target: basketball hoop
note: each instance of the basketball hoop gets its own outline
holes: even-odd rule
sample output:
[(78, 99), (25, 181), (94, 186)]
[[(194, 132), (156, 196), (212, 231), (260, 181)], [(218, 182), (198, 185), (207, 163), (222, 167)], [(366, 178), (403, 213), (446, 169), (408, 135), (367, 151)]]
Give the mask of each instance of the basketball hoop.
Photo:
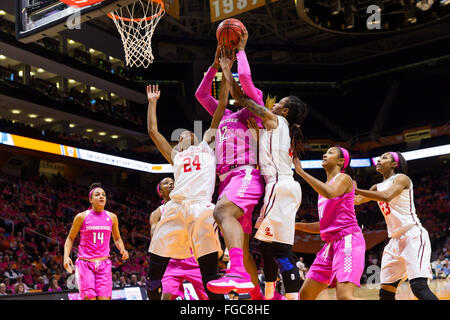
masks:
[[(127, 6), (119, 8), (114, 11), (107, 14), (114, 22), (117, 28), (122, 40), (125, 53), (126, 65), (133, 67), (142, 67), (146, 68), (153, 62), (154, 58), (151, 46), (151, 40), (155, 29), (159, 21), (165, 13), (163, 0), (139, 0)], [(140, 14), (142, 17), (135, 17)]]

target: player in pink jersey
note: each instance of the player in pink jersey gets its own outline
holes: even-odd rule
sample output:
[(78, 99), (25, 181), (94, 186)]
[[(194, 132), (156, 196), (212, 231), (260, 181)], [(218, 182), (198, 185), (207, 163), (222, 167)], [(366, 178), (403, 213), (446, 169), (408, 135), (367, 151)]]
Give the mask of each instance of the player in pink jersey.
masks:
[[(204, 290), (200, 268), (194, 256), (184, 259), (171, 259), (169, 263), (162, 279), (162, 300), (172, 300), (184, 295), (184, 289), (183, 284), (185, 280), (191, 283), (200, 299), (201, 300), (208, 300), (208, 296)], [(163, 200), (163, 204), (151, 213), (149, 221), (151, 229), (151, 236), (153, 235), (157, 225), (164, 213), (164, 204), (170, 201), (170, 193), (173, 189), (174, 185), (174, 180), (169, 177), (162, 179), (158, 185), (157, 190), (158, 194)]]
[(413, 184), (410, 178), (406, 175), (407, 169), (406, 161), (400, 152), (386, 152), (377, 160), (376, 171), (383, 176), (383, 182), (373, 185), (370, 190), (356, 189), (355, 205), (361, 204), (370, 201), (377, 201), (381, 211), (386, 221), (390, 241), (384, 249), (381, 263), (380, 286), (379, 296), (380, 300), (394, 300), (399, 283), (405, 275), (408, 277), (412, 292), (420, 300), (438, 300), (427, 284), (427, 280), (432, 278), (430, 263), (431, 253), (431, 245), (428, 233), (417, 216), (413, 198)]
[[(148, 111), (148, 129), (149, 135), (162, 154), (173, 167), (175, 184), (170, 196), (171, 200), (165, 204), (164, 213), (154, 232), (150, 246), (149, 270), (146, 285), (148, 294), (150, 299), (158, 299), (158, 292), (164, 273), (171, 258), (182, 259), (189, 258), (193, 253), (199, 264), (205, 289), (210, 300), (224, 299), (223, 295), (214, 293), (208, 290), (206, 286), (208, 282), (217, 278), (218, 259), (221, 248), (217, 230), (213, 216), (214, 206), (211, 202), (214, 191), (216, 178), (216, 160), (214, 152), (210, 145), (215, 138), (215, 132), (224, 113), (229, 94), (229, 88), (226, 81), (222, 81), (219, 104), (214, 114), (210, 127), (205, 134), (202, 142), (198, 143), (194, 134), (188, 131), (182, 133), (177, 146), (173, 148), (163, 136), (158, 131), (156, 115), (156, 106), (160, 93), (157, 86), (148, 86), (147, 93), (149, 102)], [(221, 49), (220, 63), (222, 68), (231, 68), (232, 59)]]
[[(214, 211), (214, 217), (221, 230), (230, 255), (230, 269), (221, 280), (222, 284), (216, 281), (210, 283), (209, 286), (212, 291), (220, 293), (227, 293), (232, 290), (238, 293), (250, 293), (252, 300), (264, 299), (258, 284), (257, 269), (249, 250), (249, 243), (252, 232), (252, 212), (264, 192), (264, 184), (257, 166), (257, 141), (248, 128), (248, 121), (253, 116), (251, 112), (244, 108), (234, 112), (227, 108), (218, 128), (219, 136), (216, 140), (216, 147), (217, 173), (219, 177), (219, 198)], [(238, 74), (240, 82), (245, 93), (259, 104), (263, 104), (263, 93), (255, 87), (251, 79), (250, 68), (244, 50), (248, 35), (241, 37), (236, 56), (238, 64)], [(215, 75), (219, 68), (218, 59), (218, 48), (213, 65), (208, 69), (207, 73), (196, 91), (196, 97), (206, 110), (212, 115), (217, 107), (217, 102), (210, 94), (211, 85)], [(263, 122), (256, 116), (255, 120), (261, 128)]]
[(64, 268), (70, 273), (74, 271), (74, 266), (70, 256), (74, 241), (78, 233), (80, 233), (80, 242), (78, 248), (78, 254), (75, 266), (76, 276), (80, 293), (82, 299), (91, 300), (107, 300), (111, 299), (112, 291), (112, 279), (110, 255), (110, 238), (112, 233), (114, 242), (119, 251), (122, 256), (122, 260), (128, 259), (128, 254), (120, 234), (118, 219), (116, 214), (104, 210), (106, 203), (106, 194), (100, 183), (95, 183), (90, 186), (89, 199), (91, 206), (89, 209), (76, 215), (64, 247)]
[[(293, 179), (292, 160), (294, 154), (298, 155), (302, 150), (303, 135), (301, 129), (301, 125), (307, 114), (307, 105), (295, 96), (285, 97), (270, 110), (263, 105), (259, 105), (247, 96), (243, 92), (230, 74), (227, 78), (232, 80), (231, 89), (232, 96), (243, 106), (262, 119), (264, 126), (264, 131), (259, 131), (257, 126), (255, 126), (259, 136), (259, 165), (266, 184), (266, 189), (263, 206), (256, 226), (258, 230), (255, 237), (261, 241), (260, 250), (264, 259), (264, 274), (266, 282), (265, 291), (267, 299), (273, 299), (278, 271), (280, 271), (288, 300), (298, 300), (298, 295), (300, 288), (300, 277), (299, 272), (292, 258), (292, 246), (294, 242), (295, 228), (295, 217), (301, 202), (301, 189), (299, 183)], [(230, 71), (224, 69), (224, 73)]]
[(318, 203), (319, 222), (313, 223), (296, 223), (296, 229), (306, 232), (320, 233), (322, 240), (326, 243), (317, 255), (307, 274), (306, 279), (300, 291), (300, 300), (315, 300), (321, 291), (329, 286), (336, 287), (336, 296), (338, 300), (359, 300), (354, 295), (355, 288), (360, 286), (360, 279), (364, 270), (365, 242), (362, 232), (357, 223), (354, 206), (355, 184), (348, 172), (351, 159), (347, 150), (340, 147), (331, 147), (323, 156), (322, 167), (326, 170), (327, 179), (325, 183), (315, 178), (304, 171), (298, 158), (294, 159), (296, 173), (300, 176), (319, 194)]

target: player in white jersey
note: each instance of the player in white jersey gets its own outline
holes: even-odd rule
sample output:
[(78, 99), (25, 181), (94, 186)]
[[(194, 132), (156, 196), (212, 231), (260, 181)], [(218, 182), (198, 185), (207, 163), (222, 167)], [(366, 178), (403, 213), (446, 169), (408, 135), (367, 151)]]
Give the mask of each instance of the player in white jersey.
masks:
[(395, 296), (398, 285), (405, 275), (409, 278), (411, 289), (415, 296), (420, 300), (434, 300), (438, 299), (429, 288), (427, 280), (432, 278), (430, 263), (431, 253), (431, 245), (427, 230), (423, 228), (416, 214), (413, 195), (413, 184), (411, 180), (406, 174), (406, 161), (400, 152), (386, 152), (377, 161), (376, 169), (383, 177), (383, 182), (374, 185), (368, 190), (356, 189), (355, 203), (356, 205), (373, 200), (377, 201), (386, 222), (390, 240), (383, 253), (381, 265), (381, 286), (379, 294), (380, 300), (395, 300)]
[[(291, 300), (299, 300), (300, 278), (299, 272), (292, 257), (292, 249), (295, 232), (295, 217), (301, 202), (302, 194), (300, 185), (293, 177), (293, 154), (297, 156), (301, 152), (303, 136), (299, 127), (307, 115), (307, 105), (297, 97), (293, 96), (285, 97), (273, 106), (272, 110), (259, 105), (244, 94), (231, 76), (231, 81), (230, 85), (233, 97), (242, 105), (254, 114), (262, 119), (264, 129), (259, 131), (259, 166), (266, 183), (264, 202), (259, 218), (255, 226), (257, 230), (255, 237), (261, 241), (260, 248), (264, 259), (265, 291), (265, 299), (272, 299), (274, 295), (278, 269), (281, 273), (286, 292), (286, 299)], [(250, 125), (256, 131), (258, 127), (254, 121)]]
[[(175, 185), (170, 195), (171, 200), (164, 205), (164, 213), (154, 232), (150, 246), (149, 270), (146, 283), (147, 292), (151, 300), (159, 298), (159, 289), (163, 275), (171, 258), (178, 259), (185, 259), (191, 257), (191, 249), (199, 264), (205, 289), (210, 300), (224, 299), (223, 295), (211, 293), (205, 285), (210, 281), (217, 279), (218, 256), (221, 249), (217, 228), (214, 221), (213, 214), (214, 206), (211, 202), (215, 187), (216, 171), (216, 163), (214, 150), (208, 145), (215, 139), (215, 131), (223, 115), (228, 101), (229, 87), (226, 82), (222, 81), (218, 107), (215, 112), (209, 129), (205, 134), (203, 141), (198, 143), (195, 135), (187, 130), (183, 132), (176, 147), (172, 148), (168, 142), (158, 131), (156, 115), (156, 105), (161, 93), (157, 86), (147, 86), (147, 93), (149, 102), (148, 113), (148, 131), (151, 138), (162, 154), (173, 167)], [(223, 70), (232, 60), (222, 52), (220, 61)]]

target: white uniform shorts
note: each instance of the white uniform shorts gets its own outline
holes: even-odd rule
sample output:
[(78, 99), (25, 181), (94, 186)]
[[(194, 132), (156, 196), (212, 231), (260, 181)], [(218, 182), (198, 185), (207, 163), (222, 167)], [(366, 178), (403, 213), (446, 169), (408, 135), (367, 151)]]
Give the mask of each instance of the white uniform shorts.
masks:
[(290, 177), (280, 179), (276, 182), (267, 183), (265, 189), (264, 203), (261, 209), (260, 215), (255, 225), (257, 231), (254, 238), (267, 242), (278, 242), (293, 245), (295, 234), (295, 220), (296, 214), (301, 203), (302, 195), (300, 184)]
[(172, 200), (166, 203), (160, 222), (159, 221), (150, 244), (149, 251), (157, 255), (177, 259), (185, 259), (191, 257), (193, 252), (195, 259), (217, 251), (221, 257), (222, 252), (218, 232), (218, 227), (213, 218), (213, 212), (215, 205), (210, 202), (204, 201), (193, 201), (185, 200), (180, 202)]
[(414, 226), (398, 238), (391, 238), (384, 250), (381, 263), (381, 273), (380, 277), (381, 283), (392, 283), (405, 278), (406, 275), (409, 280), (421, 277), (424, 278), (432, 278), (431, 266), (430, 262), (431, 256), (431, 244), (427, 230), (422, 227)]

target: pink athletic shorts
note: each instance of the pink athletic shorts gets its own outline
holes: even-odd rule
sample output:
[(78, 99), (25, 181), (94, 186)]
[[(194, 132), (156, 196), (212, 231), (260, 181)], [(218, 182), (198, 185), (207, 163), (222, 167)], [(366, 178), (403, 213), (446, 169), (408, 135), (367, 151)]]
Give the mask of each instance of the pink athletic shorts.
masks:
[(171, 259), (162, 279), (162, 292), (171, 294), (175, 297), (177, 296), (184, 297), (184, 291), (183, 282), (187, 281), (192, 284), (200, 300), (208, 300), (208, 297), (204, 289), (200, 269), (194, 257), (192, 257), (185, 259)]
[(112, 297), (112, 280), (111, 261), (110, 259), (94, 262), (77, 259), (75, 265), (76, 276), (80, 293), (81, 299), (87, 298), (91, 299), (95, 297)]
[(219, 183), (219, 199), (225, 194), (229, 200), (242, 209), (245, 213), (237, 220), (241, 223), (244, 233), (252, 235), (252, 213), (259, 200), (264, 193), (264, 185), (263, 180), (258, 169), (245, 169), (241, 170), (231, 171), (225, 179)]
[(333, 242), (326, 243), (317, 255), (306, 276), (316, 281), (328, 284), (332, 288), (336, 286), (336, 282), (350, 282), (360, 287), (360, 280), (364, 270), (365, 260), (365, 242), (363, 234), (359, 232), (351, 234), (347, 235), (340, 239)]

